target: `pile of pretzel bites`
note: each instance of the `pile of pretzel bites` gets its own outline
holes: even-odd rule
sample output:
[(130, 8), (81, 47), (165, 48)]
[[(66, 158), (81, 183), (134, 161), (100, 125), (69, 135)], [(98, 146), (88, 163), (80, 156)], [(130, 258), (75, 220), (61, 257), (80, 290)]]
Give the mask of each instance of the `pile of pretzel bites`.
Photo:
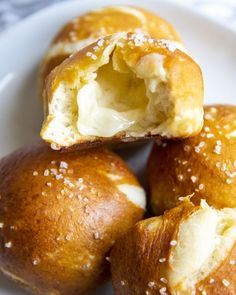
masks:
[[(191, 295), (195, 294), (212, 295), (236, 294), (236, 165), (236, 106), (222, 105), (203, 106), (204, 88), (201, 68), (185, 47), (181, 38), (172, 25), (160, 17), (141, 8), (126, 6), (114, 6), (91, 11), (70, 21), (56, 35), (42, 61), (40, 68), (40, 97), (44, 111), (44, 120), (40, 134), (42, 141), (19, 149), (0, 160), (0, 271), (19, 285), (34, 294), (49, 295), (75, 295), (86, 294), (108, 280), (111, 274), (115, 295)], [(154, 144), (147, 163), (148, 191), (144, 189), (122, 159), (113, 151), (118, 147), (129, 149), (129, 154), (135, 153), (137, 142), (141, 150), (150, 140)], [(145, 211), (152, 217), (143, 220)]]

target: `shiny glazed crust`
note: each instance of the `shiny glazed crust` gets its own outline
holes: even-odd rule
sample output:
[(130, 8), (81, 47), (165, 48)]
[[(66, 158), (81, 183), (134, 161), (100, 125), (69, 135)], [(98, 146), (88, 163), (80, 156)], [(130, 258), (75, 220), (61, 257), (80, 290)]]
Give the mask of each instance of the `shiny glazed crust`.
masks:
[[(116, 34), (102, 39), (78, 52), (66, 60), (51, 72), (47, 79), (44, 93), (45, 119), (41, 132), (41, 137), (47, 142), (52, 144), (60, 149), (66, 148), (75, 149), (92, 145), (101, 142), (126, 141), (134, 141), (146, 138), (159, 137), (181, 138), (191, 136), (199, 133), (202, 127), (203, 117), (203, 82), (201, 70), (192, 58), (177, 48), (171, 42), (163, 40), (157, 40), (138, 34), (127, 33), (129, 34)], [(153, 54), (163, 58), (164, 62), (163, 66), (168, 80), (165, 86), (171, 106), (164, 111), (168, 113), (165, 118), (165, 122), (154, 132), (144, 132), (141, 134), (127, 135), (126, 132), (120, 132), (111, 137), (85, 136), (79, 134), (73, 142), (67, 142), (68, 136), (61, 142), (57, 141), (51, 137), (51, 127), (57, 118), (53, 112), (55, 102), (54, 98), (56, 92), (62, 84), (70, 85), (71, 92), (74, 88), (78, 92), (83, 85), (84, 81), (95, 71), (103, 65), (108, 63), (109, 59), (115, 55), (117, 59), (121, 57), (128, 67), (133, 70), (138, 63), (142, 61), (142, 58)], [(61, 97), (57, 97), (59, 105)], [(167, 98), (162, 100), (165, 105)]]
[[(192, 253), (192, 261), (185, 261), (187, 267), (194, 263), (194, 249), (191, 249), (191, 236), (194, 236), (194, 232), (199, 225), (195, 225), (186, 236), (186, 240), (179, 240), (180, 227), (190, 218), (198, 213), (202, 208), (187, 201), (185, 201), (176, 207), (166, 212), (162, 216), (150, 218), (139, 222), (122, 237), (116, 242), (112, 250), (110, 259), (113, 285), (116, 295), (155, 295), (159, 294), (164, 295), (171, 294), (188, 295), (195, 294), (200, 295), (204, 294), (213, 295), (218, 295), (235, 294), (236, 290), (235, 272), (236, 270), (236, 243), (234, 242), (233, 246), (229, 252), (225, 254), (224, 260), (222, 261), (209, 273), (202, 280), (195, 282), (191, 289), (185, 291), (181, 281), (175, 288), (171, 288), (168, 280), (170, 276), (170, 272), (174, 272), (174, 265), (175, 253), (177, 246), (184, 247), (188, 244)], [(193, 276), (187, 273), (191, 282)], [(207, 227), (209, 224), (203, 225)]]
[(109, 277), (109, 271), (108, 264), (105, 258), (116, 239), (123, 234), (136, 222), (142, 218), (144, 209), (134, 204), (117, 186), (125, 184), (141, 189), (137, 181), (122, 160), (112, 152), (104, 149), (99, 149), (63, 154), (52, 150), (45, 145), (36, 145), (22, 148), (6, 157), (0, 161), (0, 202), (0, 270), (6, 275), (35, 294), (49, 295), (77, 295), (95, 287)]
[(205, 117), (204, 128), (200, 134), (192, 138), (186, 139), (182, 141), (168, 141), (155, 144), (149, 159), (148, 166), (149, 182), (151, 193), (151, 201), (153, 210), (157, 214), (161, 214), (167, 209), (175, 206), (181, 196), (192, 195), (191, 201), (196, 204), (199, 204), (200, 199), (205, 199), (211, 205), (217, 208), (232, 207), (236, 207), (236, 139), (236, 106), (224, 105), (205, 106)]
[(180, 37), (172, 25), (160, 17), (150, 12), (138, 7), (122, 6), (112, 6), (95, 10), (87, 13), (74, 19), (68, 23), (57, 33), (44, 58), (41, 67), (41, 81), (43, 82), (50, 72), (65, 59), (78, 50), (94, 42), (99, 38), (108, 35), (121, 32), (132, 32), (149, 34), (151, 36), (157, 39), (166, 39), (182, 43)]

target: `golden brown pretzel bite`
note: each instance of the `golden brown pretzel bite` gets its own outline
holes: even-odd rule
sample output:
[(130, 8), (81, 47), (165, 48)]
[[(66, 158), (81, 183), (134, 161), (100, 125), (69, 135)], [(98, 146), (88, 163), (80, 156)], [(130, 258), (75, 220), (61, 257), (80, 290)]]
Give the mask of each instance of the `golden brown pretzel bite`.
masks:
[(236, 293), (236, 281), (235, 277), (236, 265), (236, 209), (227, 208), (218, 210), (210, 207), (203, 200), (200, 206), (195, 206), (191, 203), (186, 201), (178, 206), (166, 212), (161, 216), (152, 218), (138, 222), (129, 232), (118, 240), (111, 252), (111, 264), (113, 284), (116, 295), (165, 295), (169, 294), (174, 295), (201, 295), (205, 294), (210, 295), (232, 295)]
[(46, 111), (44, 123), (41, 132), (41, 136), (46, 142), (51, 143), (53, 148), (75, 148), (92, 145), (98, 142), (133, 141), (154, 137), (181, 138), (191, 136), (200, 132), (203, 122), (203, 82), (201, 70), (192, 58), (180, 50), (170, 41), (153, 39), (141, 34), (121, 33), (100, 39), (72, 56), (66, 60), (51, 72), (47, 79), (44, 95), (44, 102)]
[(133, 175), (122, 160), (112, 152), (104, 149), (91, 149), (86, 151), (63, 154), (52, 150), (47, 145), (36, 145), (22, 148), (2, 159), (0, 165), (0, 271), (35, 294), (49, 295), (80, 295), (90, 289), (95, 288), (109, 277), (109, 268), (105, 258), (116, 239), (122, 235), (135, 223), (143, 217), (145, 203), (145, 193)]
[(156, 214), (163, 213), (164, 210), (175, 206), (179, 198), (183, 196), (192, 194), (191, 202), (199, 204), (200, 199), (205, 199), (211, 205), (217, 208), (232, 207), (236, 207), (236, 106), (224, 105), (212, 105), (205, 107), (205, 118), (204, 127), (201, 133), (194, 137), (180, 141), (168, 141), (154, 145), (152, 152), (149, 159), (148, 169), (152, 208)]

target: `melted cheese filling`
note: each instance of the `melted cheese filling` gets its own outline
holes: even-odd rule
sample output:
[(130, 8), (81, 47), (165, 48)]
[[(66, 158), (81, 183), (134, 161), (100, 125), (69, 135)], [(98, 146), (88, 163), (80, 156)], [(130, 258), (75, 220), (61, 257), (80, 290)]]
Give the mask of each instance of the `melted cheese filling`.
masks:
[[(102, 61), (100, 61), (100, 65), (92, 67), (84, 75), (80, 76), (71, 85), (66, 81), (61, 82), (54, 91), (52, 100), (49, 106), (49, 113), (43, 127), (43, 138), (60, 146), (70, 146), (78, 142), (83, 136), (94, 137), (109, 137), (122, 134), (126, 137), (142, 137), (148, 134), (160, 134), (164, 136), (169, 136), (172, 131), (172, 121), (176, 122), (174, 104), (169, 87), (168, 76), (164, 66), (165, 57), (157, 53), (148, 54), (143, 56), (134, 66), (129, 67), (124, 60), (120, 52), (115, 50), (114, 45), (110, 45), (104, 52)], [(178, 129), (178, 123), (174, 130)]]
[(150, 132), (165, 119), (167, 113), (170, 105), (168, 98), (168, 92), (165, 86), (167, 78), (165, 70), (163, 66), (163, 56), (156, 54), (149, 54), (141, 59), (134, 69), (123, 68), (119, 65), (114, 66), (113, 60), (99, 68), (95, 76), (78, 91), (77, 96), (78, 113), (77, 128), (81, 135), (90, 136), (108, 137), (113, 136), (120, 132), (125, 131), (134, 136), (143, 132)]
[(122, 184), (117, 186), (120, 191), (126, 195), (127, 199), (137, 206), (142, 208), (145, 209), (146, 207), (146, 195), (144, 190), (140, 187), (134, 185), (126, 184)]
[(74, 53), (91, 44), (96, 41), (96, 38), (88, 38), (86, 39), (82, 39), (75, 41), (68, 42), (70, 41), (64, 42), (59, 42), (52, 44), (46, 56), (46, 60), (48, 60), (51, 58), (62, 55), (67, 54), (69, 55)]
[(217, 268), (230, 252), (236, 241), (236, 210), (230, 209), (215, 210), (209, 207), (207, 208), (203, 208), (196, 212), (180, 225), (176, 246), (172, 252), (169, 262), (169, 268), (167, 274), (167, 280), (172, 292), (181, 292), (181, 294), (190, 294), (194, 289), (195, 284), (209, 275), (213, 270)]

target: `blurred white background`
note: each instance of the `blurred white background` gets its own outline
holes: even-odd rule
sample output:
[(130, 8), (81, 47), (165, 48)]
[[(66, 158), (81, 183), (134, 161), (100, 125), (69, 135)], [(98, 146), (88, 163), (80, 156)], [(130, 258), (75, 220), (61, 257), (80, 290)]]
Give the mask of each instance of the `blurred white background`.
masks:
[[(210, 17), (222, 23), (235, 30), (236, 30), (236, 0), (168, 0), (174, 2), (175, 2), (181, 5), (185, 5), (189, 6), (193, 9)], [(58, 2), (66, 1), (68, 0), (0, 0), (0, 31), (1, 31), (12, 25), (16, 23), (23, 18), (47, 6), (52, 5)], [(83, 0), (72, 0), (75, 1), (85, 1)], [(111, 5), (113, 1), (111, 0)]]

